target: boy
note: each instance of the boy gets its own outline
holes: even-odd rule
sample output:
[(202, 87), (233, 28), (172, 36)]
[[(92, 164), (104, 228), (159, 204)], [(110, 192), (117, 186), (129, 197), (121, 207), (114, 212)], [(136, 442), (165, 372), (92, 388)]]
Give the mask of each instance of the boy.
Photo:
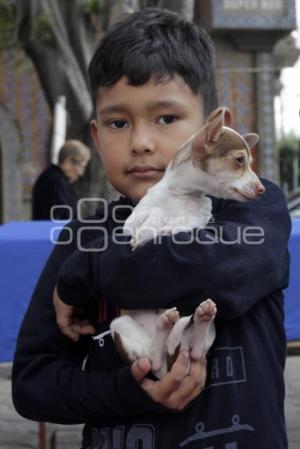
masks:
[[(131, 208), (162, 175), (168, 163), (180, 145), (203, 125), (206, 116), (217, 104), (212, 51), (209, 39), (203, 31), (173, 13), (156, 9), (145, 9), (130, 16), (111, 30), (102, 42), (91, 63), (89, 73), (96, 104), (96, 117), (92, 122), (92, 132), (108, 179), (124, 197), (98, 213), (91, 224), (75, 222), (63, 231), (61, 240), (68, 239), (68, 231), (73, 233), (72, 244), (55, 247), (38, 283), (20, 332), (13, 369), (13, 399), (18, 412), (31, 419), (70, 423), (85, 422), (83, 448), (123, 449), (136, 448), (174, 449), (182, 447), (208, 449), (287, 449), (283, 407), (284, 395), (283, 372), (285, 357), (282, 290), (287, 284), (288, 266), (287, 244), (290, 228), (290, 222), (282, 193), (274, 184), (264, 181), (266, 193), (254, 203), (214, 200), (214, 225), (198, 233), (198, 240), (185, 244), (191, 237), (183, 233), (177, 234), (177, 244), (167, 235), (160, 246), (150, 242), (132, 253), (128, 238), (118, 234)], [(192, 361), (186, 353), (180, 354), (170, 373), (158, 382), (146, 377), (150, 369), (149, 360), (143, 359), (126, 368), (118, 355), (107, 331), (117, 308), (158, 308), (176, 305), (182, 314), (190, 313), (205, 297), (212, 297), (217, 305), (216, 340), (209, 359), (206, 386), (204, 390), (205, 364)], [(73, 307), (66, 303), (82, 304), (82, 297), (89, 308), (87, 317), (95, 328), (99, 339), (78, 335), (93, 332), (93, 327), (84, 321), (75, 320)], [(63, 263), (54, 300), (59, 325), (69, 338), (63, 336), (56, 325), (51, 295)], [(259, 232), (259, 241), (255, 238), (254, 229)]]

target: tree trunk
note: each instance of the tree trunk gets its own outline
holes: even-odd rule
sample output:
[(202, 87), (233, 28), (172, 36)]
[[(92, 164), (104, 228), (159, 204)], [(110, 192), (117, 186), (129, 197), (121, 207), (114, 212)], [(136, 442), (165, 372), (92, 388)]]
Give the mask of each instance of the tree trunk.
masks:
[[(96, 33), (92, 25), (91, 14), (84, 14), (82, 7), (83, 0), (28, 0), (17, 0), (17, 35), (21, 44), (35, 66), (43, 91), (52, 111), (58, 97), (62, 95), (66, 96), (66, 103), (68, 114), (68, 122), (67, 137), (80, 139), (93, 148), (90, 136), (89, 123), (93, 110), (87, 79), (87, 68), (96, 46)], [(117, 20), (125, 13), (130, 13), (147, 6), (158, 6), (180, 12), (189, 18), (193, 17), (194, 0), (104, 0), (104, 8), (100, 24), (100, 32), (106, 31)], [(77, 185), (80, 196), (111, 196), (111, 190), (104, 180), (99, 158), (94, 149), (92, 153), (92, 160), (87, 169), (85, 175)]]
[(175, 11), (181, 14), (189, 20), (192, 21), (194, 18), (194, 8), (195, 0), (160, 0), (158, 6), (162, 8), (164, 8)]
[(22, 0), (17, 3), (17, 29), (18, 37), (25, 51), (32, 60), (34, 64), (47, 100), (52, 111), (57, 98), (61, 95), (66, 96), (70, 125), (74, 128), (78, 126), (79, 130), (85, 127), (89, 120), (92, 113), (92, 104), (87, 84), (86, 73), (88, 60), (93, 51), (91, 38), (86, 30), (83, 14), (80, 9), (80, 1), (73, 0), (71, 9), (69, 0)]

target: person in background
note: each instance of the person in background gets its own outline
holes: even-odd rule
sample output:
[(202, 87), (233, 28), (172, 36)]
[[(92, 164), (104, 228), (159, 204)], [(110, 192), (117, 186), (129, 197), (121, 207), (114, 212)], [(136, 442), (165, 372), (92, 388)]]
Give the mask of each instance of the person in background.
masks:
[(91, 157), (90, 149), (80, 141), (76, 140), (67, 140), (60, 149), (58, 156), (58, 164), (52, 164), (44, 171), (40, 175), (36, 181), (33, 188), (32, 205), (32, 220), (51, 220), (51, 208), (58, 205), (69, 206), (72, 210), (72, 216), (68, 208), (55, 208), (52, 217), (61, 220), (73, 218), (77, 218), (77, 203), (78, 199), (73, 184), (78, 178), (84, 174), (86, 166)]

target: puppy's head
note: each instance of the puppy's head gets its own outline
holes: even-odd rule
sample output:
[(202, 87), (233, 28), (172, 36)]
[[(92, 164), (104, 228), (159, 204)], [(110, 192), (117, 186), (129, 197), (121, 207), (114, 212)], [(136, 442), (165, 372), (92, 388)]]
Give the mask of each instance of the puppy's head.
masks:
[(204, 188), (207, 193), (219, 197), (229, 199), (235, 199), (241, 201), (245, 201), (256, 198), (263, 193), (265, 189), (254, 172), (251, 167), (252, 160), (251, 149), (255, 146), (259, 139), (259, 135), (252, 133), (246, 134), (242, 136), (230, 127), (232, 120), (232, 115), (230, 110), (225, 107), (219, 107), (210, 114), (204, 127), (185, 144), (178, 152), (173, 161), (174, 166), (190, 160), (194, 166), (199, 169), (199, 183), (202, 175), (201, 183), (206, 182)]

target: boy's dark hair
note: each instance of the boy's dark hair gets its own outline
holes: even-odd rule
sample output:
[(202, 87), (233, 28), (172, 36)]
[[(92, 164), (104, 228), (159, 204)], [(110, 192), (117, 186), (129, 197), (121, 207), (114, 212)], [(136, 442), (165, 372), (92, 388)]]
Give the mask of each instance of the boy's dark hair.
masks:
[(143, 85), (153, 77), (158, 81), (167, 76), (172, 77), (177, 74), (181, 76), (194, 93), (201, 93), (204, 103), (204, 111), (206, 115), (218, 105), (217, 92), (215, 80), (214, 66), (215, 62), (212, 42), (207, 33), (199, 26), (190, 22), (180, 15), (165, 9), (153, 8), (146, 8), (129, 15), (123, 20), (113, 25), (103, 38), (91, 61), (89, 68), (89, 77), (94, 103), (96, 99), (96, 94), (99, 87), (112, 86), (124, 76), (128, 78), (130, 84), (136, 86)]

